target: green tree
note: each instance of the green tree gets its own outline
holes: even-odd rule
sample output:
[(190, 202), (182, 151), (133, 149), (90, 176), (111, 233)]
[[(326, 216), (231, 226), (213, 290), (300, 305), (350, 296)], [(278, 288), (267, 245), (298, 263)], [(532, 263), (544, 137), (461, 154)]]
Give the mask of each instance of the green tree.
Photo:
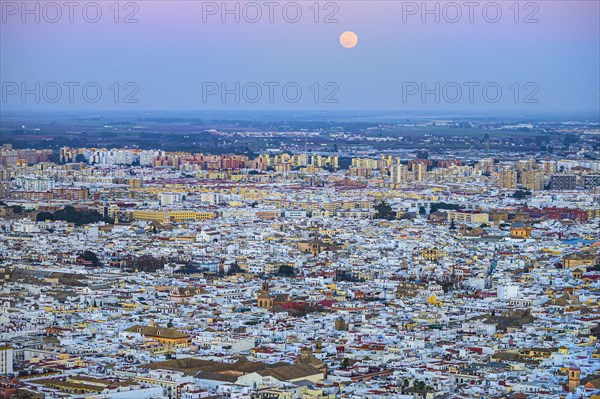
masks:
[(523, 199), (531, 195), (531, 193), (530, 191), (518, 190), (513, 193), (512, 197), (518, 199)]
[(12, 208), (14, 213), (16, 214), (20, 214), (22, 213), (24, 209), (23, 206), (19, 205), (13, 205), (9, 207)]
[(233, 275), (238, 273), (242, 273), (243, 271), (237, 262), (236, 260), (233, 264), (231, 264), (227, 272), (227, 275)]
[(141, 271), (151, 273), (155, 272), (158, 270), (164, 269), (165, 264), (167, 263), (167, 259), (163, 258), (157, 258), (150, 255), (142, 255), (138, 257), (128, 257), (125, 259), (126, 263), (126, 267), (137, 271)]
[(451, 204), (443, 202), (437, 202), (439, 203), (435, 203), (431, 204), (430, 211), (432, 213), (437, 212), (437, 211), (442, 209), (447, 210), (460, 210), (460, 206), (456, 204)]
[(114, 223), (114, 220), (111, 218), (104, 218), (98, 211), (94, 210), (85, 210), (79, 211), (72, 206), (69, 205), (64, 208), (55, 212), (53, 215), (53, 220), (63, 220), (69, 223), (73, 223), (76, 225), (81, 225), (99, 222), (100, 221), (104, 221), (108, 223)]
[(92, 262), (92, 266), (97, 266), (101, 265), (101, 264), (97, 256), (94, 252), (87, 250), (80, 254), (80, 257), (86, 261)]
[(374, 214), (374, 219), (379, 219), (392, 220), (396, 219), (397, 214), (396, 213), (388, 203), (384, 201), (380, 203), (375, 207), (376, 211), (375, 216)]
[(591, 334), (597, 338), (598, 340), (600, 337), (600, 323), (597, 323), (595, 327), (591, 330)]
[(36, 221), (41, 222), (39, 221), (54, 220), (54, 217), (52, 213), (44, 211), (45, 212), (39, 212), (36, 217)]
[(295, 271), (294, 267), (287, 265), (282, 265), (278, 268), (277, 275), (279, 276), (288, 277), (292, 277), (295, 275)]

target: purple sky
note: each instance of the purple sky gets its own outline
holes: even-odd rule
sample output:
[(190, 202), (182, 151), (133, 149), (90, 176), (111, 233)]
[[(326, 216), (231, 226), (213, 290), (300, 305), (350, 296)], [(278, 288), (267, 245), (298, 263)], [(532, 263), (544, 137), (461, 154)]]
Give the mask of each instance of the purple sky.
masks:
[[(114, 23), (114, 1), (97, 1), (103, 15), (97, 23), (86, 22), (82, 10), (84, 2), (74, 10), (74, 22), (70, 24), (67, 7), (61, 7), (62, 17), (50, 24), (57, 11), (39, 2), (39, 24), (33, 14), (24, 14), (21, 2), (1, 1), (0, 70), (3, 91), (2, 109), (160, 109), (369, 110), (507, 112), (597, 112), (599, 107), (600, 33), (600, 1), (518, 1), (518, 22), (514, 22), (515, 14), (514, 1), (479, 2), (473, 13), (474, 22), (469, 22), (469, 9), (464, 2), (427, 2), (428, 10), (438, 5), (440, 22), (435, 23), (435, 14), (423, 15), (422, 2), (384, 1), (358, 1), (318, 2), (319, 22), (315, 23), (315, 1), (281, 2), (274, 8), (273, 23), (269, 23), (269, 9), (264, 2), (227, 2), (229, 8), (238, 5), (240, 24), (231, 13), (223, 24), (222, 2), (181, 1), (154, 1), (120, 2), (119, 23)], [(86, 102), (76, 88), (73, 104), (69, 102), (66, 90), (54, 104), (54, 92), (41, 93), (39, 104), (33, 94), (21, 97), (22, 84), (35, 91), (37, 81), (42, 87), (49, 82), (97, 83), (104, 92), (97, 103)], [(355, 49), (343, 49), (337, 39), (346, 29), (358, 33), (359, 43)], [(285, 99), (281, 87), (292, 82), (303, 91), (296, 103)], [(490, 83), (503, 91), (496, 103), (485, 98), (481, 88)], [(415, 85), (435, 91), (423, 98), (419, 92), (407, 96), (406, 87)], [(241, 89), (251, 81), (264, 88), (260, 96), (251, 89), (243, 94)], [(238, 102), (235, 93), (221, 97), (221, 84), (236, 92), (236, 81), (240, 86)], [(273, 102), (269, 101), (265, 82), (277, 82)], [(465, 82), (476, 82), (473, 101), (469, 101)], [(297, 23), (289, 22), (298, 7), (303, 12)], [(263, 14), (255, 24), (247, 20), (256, 16), (256, 4)], [(123, 23), (126, 16), (135, 11), (136, 23)], [(220, 91), (207, 96), (203, 91), (216, 84)], [(88, 5), (87, 19), (95, 17), (95, 8)], [(124, 98), (129, 93), (138, 103), (125, 103)], [(217, 11), (203, 22), (203, 11)], [(492, 23), (498, 7), (502, 13), (498, 22)], [(460, 96), (452, 90), (456, 84), (464, 89)], [(133, 94), (126, 82), (133, 82), (138, 90)], [(323, 23), (330, 13), (338, 22)], [(115, 104), (114, 82), (120, 90)], [(30, 0), (26, 3), (31, 10), (38, 2)], [(458, 19), (456, 9), (463, 13)]]

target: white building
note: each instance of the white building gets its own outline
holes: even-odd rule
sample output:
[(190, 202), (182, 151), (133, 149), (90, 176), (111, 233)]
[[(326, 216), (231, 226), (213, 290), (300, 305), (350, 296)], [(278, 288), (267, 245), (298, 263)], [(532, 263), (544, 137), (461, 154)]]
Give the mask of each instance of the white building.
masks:
[(183, 195), (180, 193), (161, 193), (160, 196), (160, 205), (163, 206), (167, 206), (182, 201)]
[(519, 292), (519, 288), (517, 285), (511, 284), (506, 284), (502, 285), (497, 286), (497, 295), (498, 299), (503, 300), (509, 300), (517, 297)]
[(0, 374), (8, 374), (13, 373), (13, 348), (10, 346), (0, 346)]

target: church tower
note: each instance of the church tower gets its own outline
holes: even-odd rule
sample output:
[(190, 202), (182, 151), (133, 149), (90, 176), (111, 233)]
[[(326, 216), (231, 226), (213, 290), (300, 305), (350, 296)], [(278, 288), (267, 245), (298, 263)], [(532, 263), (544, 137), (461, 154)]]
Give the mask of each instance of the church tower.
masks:
[(574, 392), (581, 382), (580, 375), (580, 369), (576, 367), (570, 367), (568, 371), (568, 380), (569, 390), (570, 392)]
[(262, 284), (262, 289), (257, 294), (257, 306), (261, 308), (270, 309), (272, 308), (273, 303), (273, 299), (270, 294), (268, 281), (264, 281)]

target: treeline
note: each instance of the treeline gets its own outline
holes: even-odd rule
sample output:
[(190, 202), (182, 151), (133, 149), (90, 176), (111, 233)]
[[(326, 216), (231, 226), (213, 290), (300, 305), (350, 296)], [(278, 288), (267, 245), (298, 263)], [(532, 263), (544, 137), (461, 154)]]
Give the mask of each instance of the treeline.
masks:
[(13, 205), (9, 206), (5, 203), (2, 201), (0, 201), (0, 206), (5, 206), (11, 209), (12, 209), (14, 214), (20, 214), (24, 212), (24, 207), (20, 205)]
[(45, 211), (38, 213), (36, 220), (38, 221), (53, 220), (51, 221), (61, 220), (78, 225), (83, 225), (103, 221), (110, 224), (114, 223), (114, 219), (105, 217), (96, 210), (85, 210), (79, 211), (72, 206), (67, 206), (53, 213)]
[(129, 255), (124, 260), (124, 264), (121, 268), (132, 270), (130, 271), (135, 271), (153, 273), (159, 270), (162, 270), (169, 261), (170, 260), (164, 257), (155, 257), (151, 255), (145, 255), (137, 256)]
[(438, 202), (436, 203), (432, 203), (430, 209), (430, 213), (433, 213), (439, 210), (450, 210), (457, 211), (461, 210), (461, 206), (456, 204), (451, 204), (443, 202)]

